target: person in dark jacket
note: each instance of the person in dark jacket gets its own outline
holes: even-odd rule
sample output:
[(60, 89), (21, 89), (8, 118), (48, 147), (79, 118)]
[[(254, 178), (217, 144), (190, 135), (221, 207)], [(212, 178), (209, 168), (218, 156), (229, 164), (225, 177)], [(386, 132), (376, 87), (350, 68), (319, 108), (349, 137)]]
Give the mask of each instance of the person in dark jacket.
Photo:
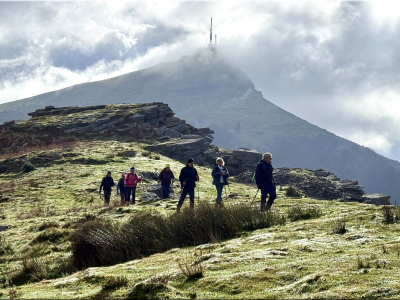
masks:
[(117, 184), (117, 194), (119, 194), (121, 198), (121, 203), (122, 205), (125, 204), (125, 173), (122, 173), (120, 178)]
[(224, 167), (224, 162), (222, 158), (218, 157), (220, 158), (217, 158), (215, 166), (212, 172), (213, 181), (212, 184), (216, 186), (217, 191), (217, 195), (216, 206), (220, 205), (221, 207), (222, 205), (222, 193), (224, 186), (228, 184), (227, 178), (229, 177), (229, 173), (225, 166)]
[(100, 187), (99, 192), (101, 195), (101, 189), (103, 188), (105, 200), (104, 204), (107, 205), (109, 205), (111, 194), (111, 188), (116, 185), (115, 184), (112, 177), (111, 176), (111, 171), (108, 171), (106, 177), (103, 178)]
[(190, 208), (194, 210), (194, 195), (195, 197), (194, 189), (196, 186), (196, 181), (199, 181), (199, 177), (196, 168), (195, 169), (193, 165), (195, 161), (191, 158), (189, 158), (186, 167), (182, 168), (179, 178), (182, 187), (182, 191), (177, 207), (177, 212), (179, 213), (187, 194), (189, 194), (190, 200)]
[(161, 182), (161, 184), (163, 195), (163, 199), (169, 198), (171, 182), (175, 179), (173, 172), (170, 170), (170, 166), (168, 163), (163, 170), (161, 172), (158, 179), (158, 182)]
[[(271, 163), (272, 157), (272, 153), (265, 153), (262, 160), (258, 163), (255, 176), (257, 186), (261, 191), (261, 209), (262, 211), (270, 209), (273, 203), (276, 198), (276, 193), (275, 182), (273, 178), (273, 168)], [(269, 199), (266, 205), (266, 198), (269, 193)]]

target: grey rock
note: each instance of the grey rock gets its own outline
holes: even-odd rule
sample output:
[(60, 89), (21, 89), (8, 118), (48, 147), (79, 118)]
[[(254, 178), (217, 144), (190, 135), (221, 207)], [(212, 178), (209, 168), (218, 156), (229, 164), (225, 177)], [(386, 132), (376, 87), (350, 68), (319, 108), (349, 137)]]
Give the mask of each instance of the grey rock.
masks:
[(143, 193), (140, 198), (141, 198), (142, 201), (147, 202), (154, 201), (159, 199), (158, 195), (154, 193), (146, 192), (148, 193)]
[(160, 184), (158, 185), (151, 185), (146, 188), (147, 192), (156, 194), (159, 198), (162, 198), (163, 194), (162, 192), (162, 188)]
[(0, 226), (0, 231), (4, 231), (8, 229), (8, 225), (2, 224)]
[(168, 128), (164, 131), (163, 135), (169, 137), (173, 138), (177, 138), (181, 137), (181, 134), (178, 132), (174, 130)]
[(319, 169), (320, 170), (315, 170), (314, 172), (315, 176), (322, 177), (326, 177), (330, 175), (331, 173), (325, 170)]
[(391, 196), (378, 193), (376, 193), (374, 194), (365, 195), (364, 198), (364, 203), (378, 205), (390, 205), (390, 197)]
[(128, 151), (125, 151), (117, 153), (117, 156), (124, 157), (135, 157), (136, 155), (136, 151), (130, 150), (126, 150)]

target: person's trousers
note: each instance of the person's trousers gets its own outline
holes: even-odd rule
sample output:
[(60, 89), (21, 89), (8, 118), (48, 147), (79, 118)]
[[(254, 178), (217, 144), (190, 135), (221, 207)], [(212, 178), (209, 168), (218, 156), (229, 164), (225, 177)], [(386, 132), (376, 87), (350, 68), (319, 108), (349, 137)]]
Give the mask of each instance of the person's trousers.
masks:
[(181, 194), (178, 204), (178, 208), (180, 208), (182, 206), (185, 199), (187, 195), (188, 194), (189, 194), (190, 200), (190, 206), (193, 210), (194, 206), (194, 200), (195, 194), (194, 187), (184, 187)]
[(109, 190), (104, 190), (104, 196), (105, 200), (104, 200), (107, 205), (109, 204), (111, 195), (111, 189)]
[(170, 188), (170, 186), (168, 186), (161, 184), (163, 195), (163, 199), (169, 198)]
[(269, 210), (273, 203), (276, 198), (276, 190), (275, 186), (271, 186), (271, 187), (262, 188), (261, 191), (261, 203), (262, 207), (263, 205), (265, 206), (267, 196), (269, 193), (269, 198), (268, 200), (266, 209)]
[(125, 187), (126, 194), (125, 195), (125, 200), (128, 204), (130, 201), (130, 197), (132, 193), (132, 204), (135, 204), (135, 197), (136, 187)]
[(120, 190), (120, 195), (122, 204), (124, 201), (125, 203), (125, 196), (126, 192), (127, 191), (123, 190), (124, 191)]
[(221, 203), (222, 201), (222, 194), (224, 186), (224, 184), (216, 184), (217, 196), (217, 203)]

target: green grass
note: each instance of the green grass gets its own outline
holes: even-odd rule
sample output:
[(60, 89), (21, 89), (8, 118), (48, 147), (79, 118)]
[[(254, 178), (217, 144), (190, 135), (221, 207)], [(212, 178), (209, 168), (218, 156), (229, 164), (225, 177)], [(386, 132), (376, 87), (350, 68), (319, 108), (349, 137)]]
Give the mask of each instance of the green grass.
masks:
[[(156, 212), (165, 217), (175, 212), (177, 198), (157, 201), (149, 203), (138, 201), (136, 206), (118, 206), (119, 198), (113, 191), (110, 208), (104, 208), (98, 193), (99, 183), (108, 170), (113, 171), (115, 181), (133, 165), (139, 171), (160, 171), (168, 162), (177, 177), (182, 164), (158, 154), (142, 156), (144, 144), (111, 141), (107, 142), (81, 142), (70, 152), (61, 152), (63, 158), (56, 164), (38, 166), (30, 173), (0, 174), (0, 213), (1, 223), (8, 224), (10, 228), (0, 234), (0, 262), (1, 282), (0, 298), (8, 298), (14, 295), (24, 298), (133, 298), (137, 297), (208, 298), (398, 298), (400, 277), (400, 243), (398, 237), (400, 226), (399, 222), (387, 222), (381, 208), (365, 204), (317, 200), (304, 197), (299, 199), (285, 197), (285, 189), (279, 191), (272, 210), (287, 215), (296, 204), (306, 208), (318, 207), (318, 214), (308, 211), (299, 218), (290, 219), (283, 225), (275, 225), (269, 228), (239, 232), (235, 237), (203, 245), (172, 249), (115, 265), (76, 270), (71, 263), (72, 251), (68, 236), (83, 224), (99, 218), (118, 223), (127, 221), (135, 215)], [(211, 168), (197, 166), (200, 176), (196, 198), (213, 204), (217, 193), (211, 183)], [(224, 195), (223, 201), (227, 204), (248, 206), (256, 192), (255, 186), (232, 183), (229, 191), (239, 196), (228, 198)], [(196, 261), (201, 261), (202, 276), (189, 281), (180, 268), (187, 258), (188, 253), (197, 254)], [(339, 235), (333, 231), (336, 220), (345, 220), (345, 232)], [(138, 154), (134, 157), (122, 158), (113, 154), (133, 149)], [(146, 179), (137, 189), (137, 199), (147, 186), (157, 182)], [(257, 198), (255, 205), (260, 205)]]

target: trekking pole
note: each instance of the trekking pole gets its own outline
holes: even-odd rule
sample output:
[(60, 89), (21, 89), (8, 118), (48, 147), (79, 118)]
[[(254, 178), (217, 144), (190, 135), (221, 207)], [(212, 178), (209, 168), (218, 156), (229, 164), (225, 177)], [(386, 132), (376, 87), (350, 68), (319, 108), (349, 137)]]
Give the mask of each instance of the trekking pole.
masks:
[(227, 199), (228, 197), (226, 189), (226, 185), (224, 188)]
[(254, 201), (258, 193), (259, 189), (258, 189), (251, 203), (251, 205)]

